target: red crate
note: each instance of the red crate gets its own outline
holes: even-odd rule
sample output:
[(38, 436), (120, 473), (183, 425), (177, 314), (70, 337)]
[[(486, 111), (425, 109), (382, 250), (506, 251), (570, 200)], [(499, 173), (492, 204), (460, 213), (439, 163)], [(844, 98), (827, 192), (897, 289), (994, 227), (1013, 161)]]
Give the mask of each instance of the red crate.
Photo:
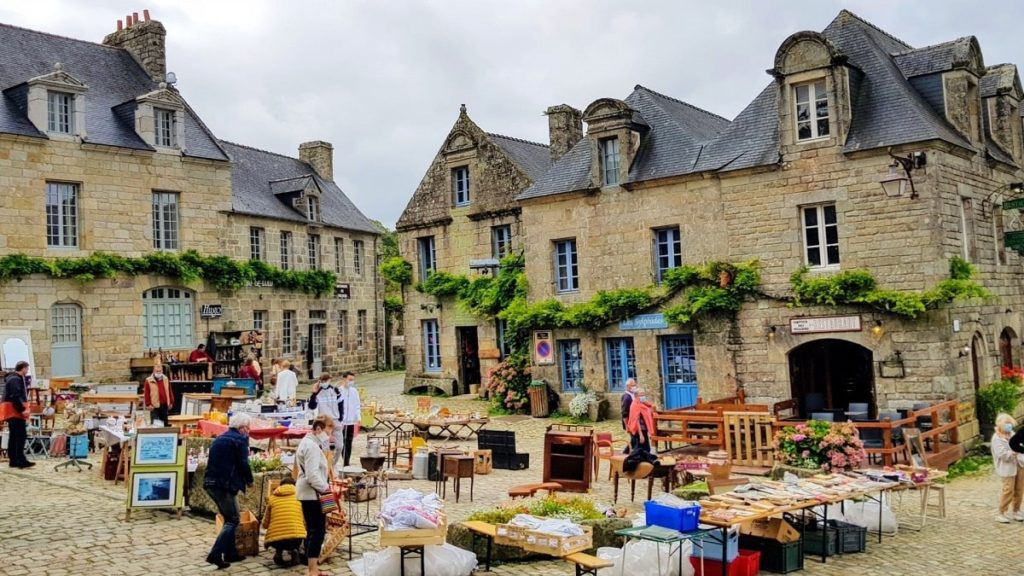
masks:
[[(760, 552), (740, 549), (738, 555), (735, 560), (729, 563), (727, 572), (728, 576), (756, 576), (760, 570)], [(695, 576), (719, 576), (722, 574), (721, 561), (705, 558), (703, 561), (703, 573), (701, 569), (701, 559), (699, 555), (690, 557), (691, 564), (695, 571)]]

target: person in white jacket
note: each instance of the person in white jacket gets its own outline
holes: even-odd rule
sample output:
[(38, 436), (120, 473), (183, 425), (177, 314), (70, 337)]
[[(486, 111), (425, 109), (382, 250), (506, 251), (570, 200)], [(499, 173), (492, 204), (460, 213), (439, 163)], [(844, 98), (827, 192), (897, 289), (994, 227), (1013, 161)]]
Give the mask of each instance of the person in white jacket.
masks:
[(297, 376), (291, 368), (291, 362), (285, 359), (282, 363), (282, 370), (277, 376), (277, 381), (275, 391), (278, 401), (285, 402), (296, 400), (296, 391), (298, 384)]
[(330, 491), (328, 463), (324, 450), (334, 429), (334, 420), (329, 416), (322, 414), (314, 419), (312, 429), (301, 441), (296, 451), (296, 465), (298, 469), (298, 477), (296, 483), (296, 497), (300, 502), (307, 532), (304, 549), (307, 559), (307, 575), (312, 576), (319, 576), (318, 561), (326, 531), (326, 520), (321, 508), (320, 496)]
[[(1022, 497), (1024, 497), (1024, 454), (1015, 453), (1010, 447), (1009, 440), (1013, 434), (1016, 423), (1012, 416), (1001, 412), (996, 418), (995, 425), (996, 429), (991, 441), (991, 452), (994, 460), (995, 474), (1002, 479), (1002, 489), (1000, 495), (998, 513), (995, 518), (997, 522), (1008, 523), (1013, 520), (1024, 521), (1024, 515), (1021, 511)], [(1010, 513), (1011, 506), (1013, 513), (1011, 517)]]
[[(330, 374), (321, 374), (321, 376), (315, 384), (307, 404), (308, 409), (316, 409), (318, 413), (330, 416), (337, 422), (341, 423), (343, 407), (345, 399), (345, 393), (340, 386), (332, 386)], [(333, 432), (335, 468), (339, 468), (341, 464), (340, 454), (344, 444), (343, 431), (343, 426), (337, 424)]]
[(343, 375), (339, 394), (343, 400), (341, 419), (341, 424), (343, 428), (344, 444), (342, 452), (343, 466), (349, 466), (352, 449), (352, 444), (356, 431), (356, 425), (360, 422), (361, 414), (360, 398), (354, 384), (355, 374), (347, 370)]

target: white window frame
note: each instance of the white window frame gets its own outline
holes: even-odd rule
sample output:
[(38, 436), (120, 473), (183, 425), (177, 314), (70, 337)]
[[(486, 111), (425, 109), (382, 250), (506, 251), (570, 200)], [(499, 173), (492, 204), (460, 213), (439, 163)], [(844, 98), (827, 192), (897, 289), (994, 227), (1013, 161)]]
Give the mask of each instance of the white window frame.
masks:
[(469, 205), (471, 201), (469, 170), (468, 166), (460, 166), (452, 169), (451, 173), (453, 197), (453, 202), (456, 207), (461, 207)]
[(306, 218), (312, 222), (321, 222), (321, 215), (319, 198), (315, 196), (306, 196)]
[(177, 250), (179, 246), (179, 217), (178, 206), (179, 194), (174, 192), (152, 192), (153, 249), (158, 250)]
[(658, 228), (653, 229), (654, 243), (654, 256), (656, 281), (659, 285), (664, 280), (664, 275), (668, 270), (682, 266), (681, 233), (679, 226)]
[(429, 277), (430, 273), (437, 269), (436, 250), (436, 241), (434, 235), (417, 238), (419, 273), (419, 277), (420, 281), (424, 281)]
[[(821, 78), (811, 81), (792, 85), (795, 140), (799, 142), (807, 142), (829, 138), (832, 134), (831, 112), (828, 99), (827, 83), (825, 78)], [(801, 138), (800, 133), (800, 124), (807, 124), (811, 130), (811, 136)], [(808, 118), (801, 121), (800, 114), (800, 109), (802, 105), (807, 106)], [(818, 123), (823, 120), (827, 123), (827, 132), (822, 135)], [(807, 88), (807, 100), (800, 100), (799, 90)], [(825, 117), (818, 115), (819, 108), (818, 104), (824, 102)]]
[(148, 290), (143, 293), (143, 320), (144, 332), (143, 349), (179, 349), (191, 347), (194, 342), (194, 297), (191, 291), (179, 288), (165, 287)]
[(977, 250), (975, 221), (972, 198), (961, 195), (960, 202), (960, 209), (962, 245), (963, 258), (968, 262), (976, 262), (977, 260), (976, 248)]
[(51, 90), (47, 92), (47, 132), (57, 134), (64, 134), (71, 135), (75, 134), (75, 94), (68, 92)]
[(292, 267), (292, 232), (288, 231), (281, 231), (280, 234), (280, 262), (279, 262), (281, 270), (290, 270)]
[(343, 275), (344, 269), (344, 238), (340, 237), (334, 237), (335, 253), (335, 272), (339, 277)]
[(249, 228), (250, 236), (250, 260), (257, 261), (265, 261), (265, 229), (261, 227), (255, 227), (253, 226)]
[(294, 350), (295, 310), (285, 310), (282, 314), (282, 355), (290, 357), (294, 354)]
[(423, 350), (424, 372), (442, 372), (441, 357), (440, 334), (438, 320), (436, 319), (427, 319), (422, 320)]
[(175, 110), (153, 107), (154, 131), (154, 145), (158, 147), (169, 148), (177, 148), (177, 122)]
[(253, 328), (254, 330), (262, 332), (266, 330), (266, 324), (268, 316), (268, 310), (253, 310)]
[(47, 248), (78, 248), (79, 219), (78, 213), (80, 189), (78, 184), (62, 182), (47, 182), (45, 196), (46, 203), (47, 243)]
[(361, 240), (352, 240), (353, 248), (353, 274), (361, 277), (363, 274), (363, 262), (364, 242)]
[(620, 164), (621, 158), (619, 141), (619, 137), (600, 138), (599, 143), (600, 152), (602, 177), (601, 181), (604, 186), (618, 185), (620, 182)]
[(569, 293), (579, 291), (578, 245), (575, 238), (554, 241), (554, 249), (553, 253), (555, 277), (554, 282), (557, 293)]
[(367, 333), (367, 310), (358, 310), (357, 313), (356, 340), (356, 350), (362, 350), (365, 348), (365, 344)]
[(82, 344), (82, 311), (81, 306), (73, 304), (55, 304), (51, 307), (50, 330), (50, 344)]
[[(841, 262), (841, 253), (839, 249), (839, 232), (838, 211), (834, 202), (820, 204), (800, 206), (801, 243), (803, 250), (803, 261), (808, 268), (816, 270), (828, 270), (839, 269)], [(813, 228), (817, 234), (817, 244), (812, 247), (808, 241), (808, 231)], [(825, 223), (826, 208), (831, 208), (834, 215), (835, 221), (829, 225)], [(809, 211), (814, 211), (815, 217), (815, 224), (808, 226), (806, 216)], [(836, 250), (836, 261), (830, 262), (827, 249), (833, 246)], [(827, 242), (828, 228), (835, 228), (835, 242)], [(819, 264), (812, 264), (810, 257), (811, 251), (817, 251), (819, 259)]]
[(511, 225), (505, 224), (506, 225), (493, 226), (491, 229), (492, 257), (499, 260), (511, 253), (512, 249), (512, 236)]
[(340, 310), (338, 314), (338, 344), (337, 349), (340, 351), (347, 351), (348, 331), (348, 310)]
[(309, 234), (307, 240), (307, 254), (309, 261), (309, 270), (319, 270), (321, 265), (320, 260), (320, 236), (316, 234)]

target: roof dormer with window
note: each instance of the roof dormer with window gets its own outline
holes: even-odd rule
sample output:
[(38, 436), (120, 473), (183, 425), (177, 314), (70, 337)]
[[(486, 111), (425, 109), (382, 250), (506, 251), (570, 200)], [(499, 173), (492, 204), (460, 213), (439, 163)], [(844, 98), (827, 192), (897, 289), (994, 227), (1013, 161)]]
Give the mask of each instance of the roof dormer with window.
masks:
[(777, 51), (773, 68), (768, 72), (775, 77), (780, 89), (779, 106), (780, 134), (783, 147), (829, 146), (844, 143), (852, 120), (851, 84), (860, 81), (860, 71), (849, 66), (845, 57), (823, 34), (807, 31), (794, 34), (785, 40)]
[(315, 177), (311, 174), (302, 176), (273, 181), (269, 182), (272, 193), (281, 201), (288, 205), (304, 217), (310, 225), (321, 225), (323, 221), (321, 206), (322, 192)]
[(184, 121), (185, 107), (184, 102), (178, 93), (168, 88), (165, 83), (160, 83), (158, 89), (135, 99), (134, 125), (136, 131), (140, 138), (159, 152), (184, 152)]
[(590, 104), (584, 112), (582, 117), (588, 128), (587, 134), (591, 149), (591, 184), (593, 188), (624, 185), (627, 181), (630, 169), (636, 157), (644, 135), (650, 128), (639, 114), (623, 101), (609, 98), (602, 98)]
[[(479, 180), (478, 151), (478, 143), (475, 137), (468, 130), (456, 129), (448, 137), (442, 150), (450, 194), (450, 205), (455, 208), (465, 208), (470, 206), (473, 202)], [(461, 105), (460, 110), (460, 118), (466, 115), (465, 105)]]
[(980, 89), (986, 125), (990, 138), (1004, 151), (1011, 156), (1018, 166), (1024, 165), (1024, 153), (1021, 128), (1020, 103), (1024, 94), (1016, 66), (1012, 64), (1001, 64), (988, 67), (980, 83)]
[(82, 141), (86, 136), (85, 108), (86, 110), (85, 96), (88, 86), (66, 71), (58, 62), (51, 73), (33, 78), (26, 83), (27, 91), (26, 100), (28, 118), (37, 129), (52, 139), (77, 140)]

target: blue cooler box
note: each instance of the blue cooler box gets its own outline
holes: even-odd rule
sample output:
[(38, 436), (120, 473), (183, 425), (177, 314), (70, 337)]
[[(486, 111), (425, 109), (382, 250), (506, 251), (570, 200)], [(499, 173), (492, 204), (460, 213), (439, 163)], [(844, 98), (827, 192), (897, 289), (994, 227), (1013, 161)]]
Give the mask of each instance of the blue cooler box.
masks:
[[(722, 557), (722, 532), (720, 528), (715, 529), (703, 539), (703, 554), (705, 559), (721, 561)], [(732, 562), (739, 555), (739, 527), (737, 526), (729, 530), (727, 542), (727, 549), (726, 562)], [(699, 557), (700, 549), (695, 542), (693, 556)], [(702, 528), (707, 527), (707, 525), (703, 525)]]
[(676, 508), (659, 504), (653, 501), (645, 501), (645, 513), (647, 525), (659, 526), (683, 532), (690, 532), (697, 528), (701, 507), (697, 505), (685, 508)]
[(72, 458), (85, 459), (88, 455), (88, 434), (72, 435), (68, 437), (69, 456)]

